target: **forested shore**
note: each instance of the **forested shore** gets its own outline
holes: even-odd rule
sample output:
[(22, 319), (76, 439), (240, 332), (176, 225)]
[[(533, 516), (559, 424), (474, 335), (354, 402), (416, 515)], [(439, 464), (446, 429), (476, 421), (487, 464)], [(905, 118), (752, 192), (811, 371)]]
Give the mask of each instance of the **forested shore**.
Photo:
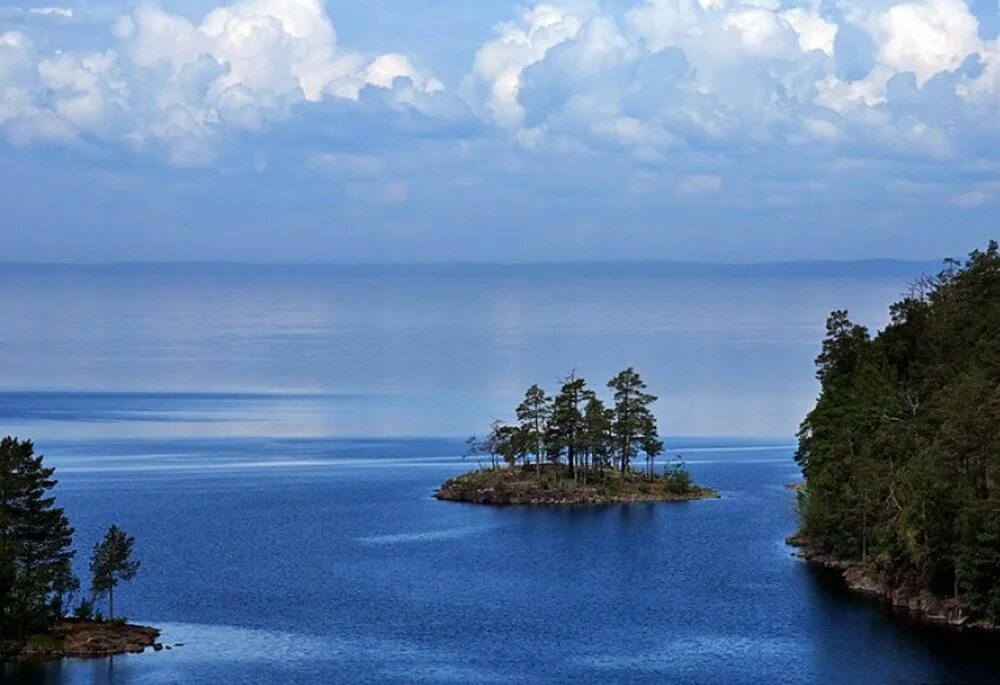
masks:
[[(481, 461), (481, 469), (446, 482), (435, 495), (438, 499), (486, 504), (600, 504), (645, 501), (678, 501), (718, 497), (716, 492), (695, 485), (683, 464), (677, 460), (657, 470), (656, 462), (664, 447), (651, 406), (658, 398), (647, 392), (647, 385), (633, 368), (625, 369), (606, 383), (613, 394), (613, 405), (607, 406), (585, 380), (572, 374), (562, 380), (560, 391), (552, 398), (537, 384), (528, 389), (516, 410), (517, 423), (494, 422), (486, 438), (470, 437), (467, 456)], [(641, 458), (642, 468), (634, 467)]]
[(834, 312), (827, 322), (827, 335), (817, 362), (822, 394), (800, 428), (797, 458), (807, 481), (798, 494), (802, 528), (797, 540), (809, 557), (846, 569), (852, 586), (874, 592), (924, 615), (958, 625), (1000, 626), (1000, 298), (1000, 251), (995, 240), (962, 263), (950, 259), (936, 276), (921, 278), (891, 310), (891, 323), (875, 336), (850, 320), (847, 311)]
[[(63, 509), (56, 506), (54, 469), (44, 466), (42, 455), (35, 455), (33, 442), (8, 437), (0, 441), (0, 661), (25, 658), (94, 657), (141, 651), (154, 644), (159, 632), (153, 628), (129, 625), (123, 617), (115, 616), (114, 601), (116, 588), (136, 575), (141, 565), (133, 556), (134, 539), (114, 524), (109, 527), (103, 539), (94, 545), (89, 561), (90, 579), (89, 593), (80, 596), (81, 584), (72, 569), (74, 531)], [(102, 599), (107, 601), (108, 615), (104, 616), (96, 604)]]

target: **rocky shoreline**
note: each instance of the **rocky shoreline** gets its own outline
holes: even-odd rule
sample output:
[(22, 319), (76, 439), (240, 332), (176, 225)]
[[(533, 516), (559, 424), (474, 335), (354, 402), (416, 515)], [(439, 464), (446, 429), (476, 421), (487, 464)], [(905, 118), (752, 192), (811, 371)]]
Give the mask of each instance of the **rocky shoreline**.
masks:
[(965, 605), (957, 599), (936, 596), (920, 588), (916, 582), (895, 581), (860, 562), (838, 559), (820, 550), (807, 539), (797, 534), (786, 541), (790, 546), (798, 548), (797, 556), (811, 563), (841, 572), (847, 587), (853, 592), (879, 599), (897, 612), (905, 613), (916, 620), (960, 630), (999, 631), (1000, 627), (973, 619)]
[(705, 499), (718, 499), (720, 494), (712, 490), (696, 487), (682, 493), (669, 492), (659, 482), (638, 480), (610, 485), (599, 482), (589, 483), (575, 483), (571, 481), (552, 482), (501, 470), (493, 472), (485, 471), (466, 474), (445, 482), (433, 496), (438, 500), (500, 506), (529, 506), (602, 505), (650, 502), (684, 502)]
[(125, 654), (139, 654), (151, 647), (158, 651), (163, 647), (157, 642), (161, 631), (151, 627), (125, 624), (66, 619), (57, 623), (50, 635), (29, 641), (18, 656), (22, 659), (33, 660), (46, 660), (68, 658), (101, 658)]

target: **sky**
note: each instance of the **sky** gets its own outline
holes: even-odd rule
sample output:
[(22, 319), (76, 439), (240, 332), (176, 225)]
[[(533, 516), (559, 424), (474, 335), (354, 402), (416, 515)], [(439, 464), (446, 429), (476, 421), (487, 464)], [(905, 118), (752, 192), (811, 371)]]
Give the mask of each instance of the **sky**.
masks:
[(1000, 193), (1000, 1), (992, 0), (557, 0), (542, 3), (481, 0), (190, 0), (157, 3), (64, 0), (60, 4), (0, 2), (0, 260), (58, 261), (226, 260), (295, 262), (546, 261), (654, 259), (726, 262), (872, 258), (931, 259), (965, 254), (998, 234)]

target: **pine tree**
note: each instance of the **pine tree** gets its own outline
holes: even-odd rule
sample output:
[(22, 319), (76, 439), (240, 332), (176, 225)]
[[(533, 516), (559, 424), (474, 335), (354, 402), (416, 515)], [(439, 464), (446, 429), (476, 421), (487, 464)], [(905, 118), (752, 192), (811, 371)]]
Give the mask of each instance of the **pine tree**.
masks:
[(114, 619), (114, 589), (121, 582), (126, 582), (134, 578), (140, 567), (140, 562), (131, 558), (134, 539), (116, 526), (112, 525), (101, 542), (96, 544), (91, 557), (90, 568), (92, 579), (91, 587), (95, 597), (109, 595), (109, 618)]
[(494, 421), (491, 426), (491, 431), (486, 441), (487, 448), (491, 454), (500, 456), (505, 461), (509, 468), (514, 468), (519, 460), (524, 458), (526, 451), (523, 445), (524, 441), (519, 427), (507, 425), (499, 421)]
[(600, 471), (610, 467), (610, 462), (613, 446), (612, 430), (614, 417), (613, 411), (607, 408), (599, 398), (593, 396), (588, 400), (584, 410), (584, 442), (586, 451), (591, 461)]
[(577, 459), (583, 449), (585, 429), (585, 419), (581, 406), (596, 396), (587, 388), (585, 379), (576, 377), (574, 373), (564, 380), (561, 390), (554, 400), (550, 428), (550, 442), (557, 447), (555, 454), (557, 459), (560, 452), (565, 451), (570, 474), (576, 477)]
[(641, 449), (647, 446), (656, 450), (662, 449), (662, 444), (656, 449), (656, 421), (649, 408), (658, 397), (645, 393), (646, 385), (634, 368), (630, 367), (608, 381), (608, 387), (614, 390), (614, 419), (612, 428), (614, 439), (614, 448), (618, 458), (620, 470), (623, 474), (628, 471), (631, 461)]
[(517, 417), (520, 424), (521, 436), (525, 443), (536, 458), (536, 467), (539, 477), (541, 473), (541, 463), (545, 450), (545, 439), (552, 411), (551, 402), (542, 388), (536, 384), (531, 386), (526, 392), (524, 399), (517, 409)]
[(54, 469), (43, 467), (43, 456), (35, 456), (33, 443), (8, 437), (0, 441), (0, 645), (9, 640), (20, 642), (28, 633), (45, 631), (61, 616), (65, 594), (73, 591), (78, 585), (69, 567), (73, 554), (71, 547), (73, 531), (62, 509), (55, 506), (55, 499), (49, 493), (57, 483), (53, 479)]

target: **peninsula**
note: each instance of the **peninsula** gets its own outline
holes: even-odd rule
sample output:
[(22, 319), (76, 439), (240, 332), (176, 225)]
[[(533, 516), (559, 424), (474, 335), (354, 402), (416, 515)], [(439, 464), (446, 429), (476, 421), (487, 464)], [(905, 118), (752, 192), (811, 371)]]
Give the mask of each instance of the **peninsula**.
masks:
[[(649, 407), (658, 399), (645, 391), (647, 386), (635, 370), (628, 367), (606, 384), (613, 392), (613, 405), (608, 408), (584, 380), (572, 374), (564, 379), (558, 395), (550, 397), (537, 384), (528, 389), (516, 411), (517, 423), (509, 425), (495, 420), (487, 438), (469, 437), (467, 456), (481, 460), (479, 469), (445, 482), (435, 494), (436, 499), (492, 505), (591, 505), (642, 502), (676, 502), (719, 497), (717, 492), (695, 485), (683, 464), (678, 461), (657, 470), (656, 460), (663, 450), (663, 442), (658, 436), (656, 419)], [(645, 463), (641, 470), (634, 467), (641, 456)]]
[(797, 491), (802, 529), (790, 542), (802, 548), (802, 557), (843, 572), (849, 588), (878, 596), (917, 617), (954, 626), (1000, 627), (1000, 321), (1000, 248), (994, 240), (985, 251), (974, 251), (963, 264), (950, 259), (938, 276), (921, 278), (891, 310), (891, 323), (875, 336), (849, 319), (846, 311), (833, 312), (827, 323), (827, 335), (817, 362), (822, 394), (802, 425), (796, 457), (807, 482)]

